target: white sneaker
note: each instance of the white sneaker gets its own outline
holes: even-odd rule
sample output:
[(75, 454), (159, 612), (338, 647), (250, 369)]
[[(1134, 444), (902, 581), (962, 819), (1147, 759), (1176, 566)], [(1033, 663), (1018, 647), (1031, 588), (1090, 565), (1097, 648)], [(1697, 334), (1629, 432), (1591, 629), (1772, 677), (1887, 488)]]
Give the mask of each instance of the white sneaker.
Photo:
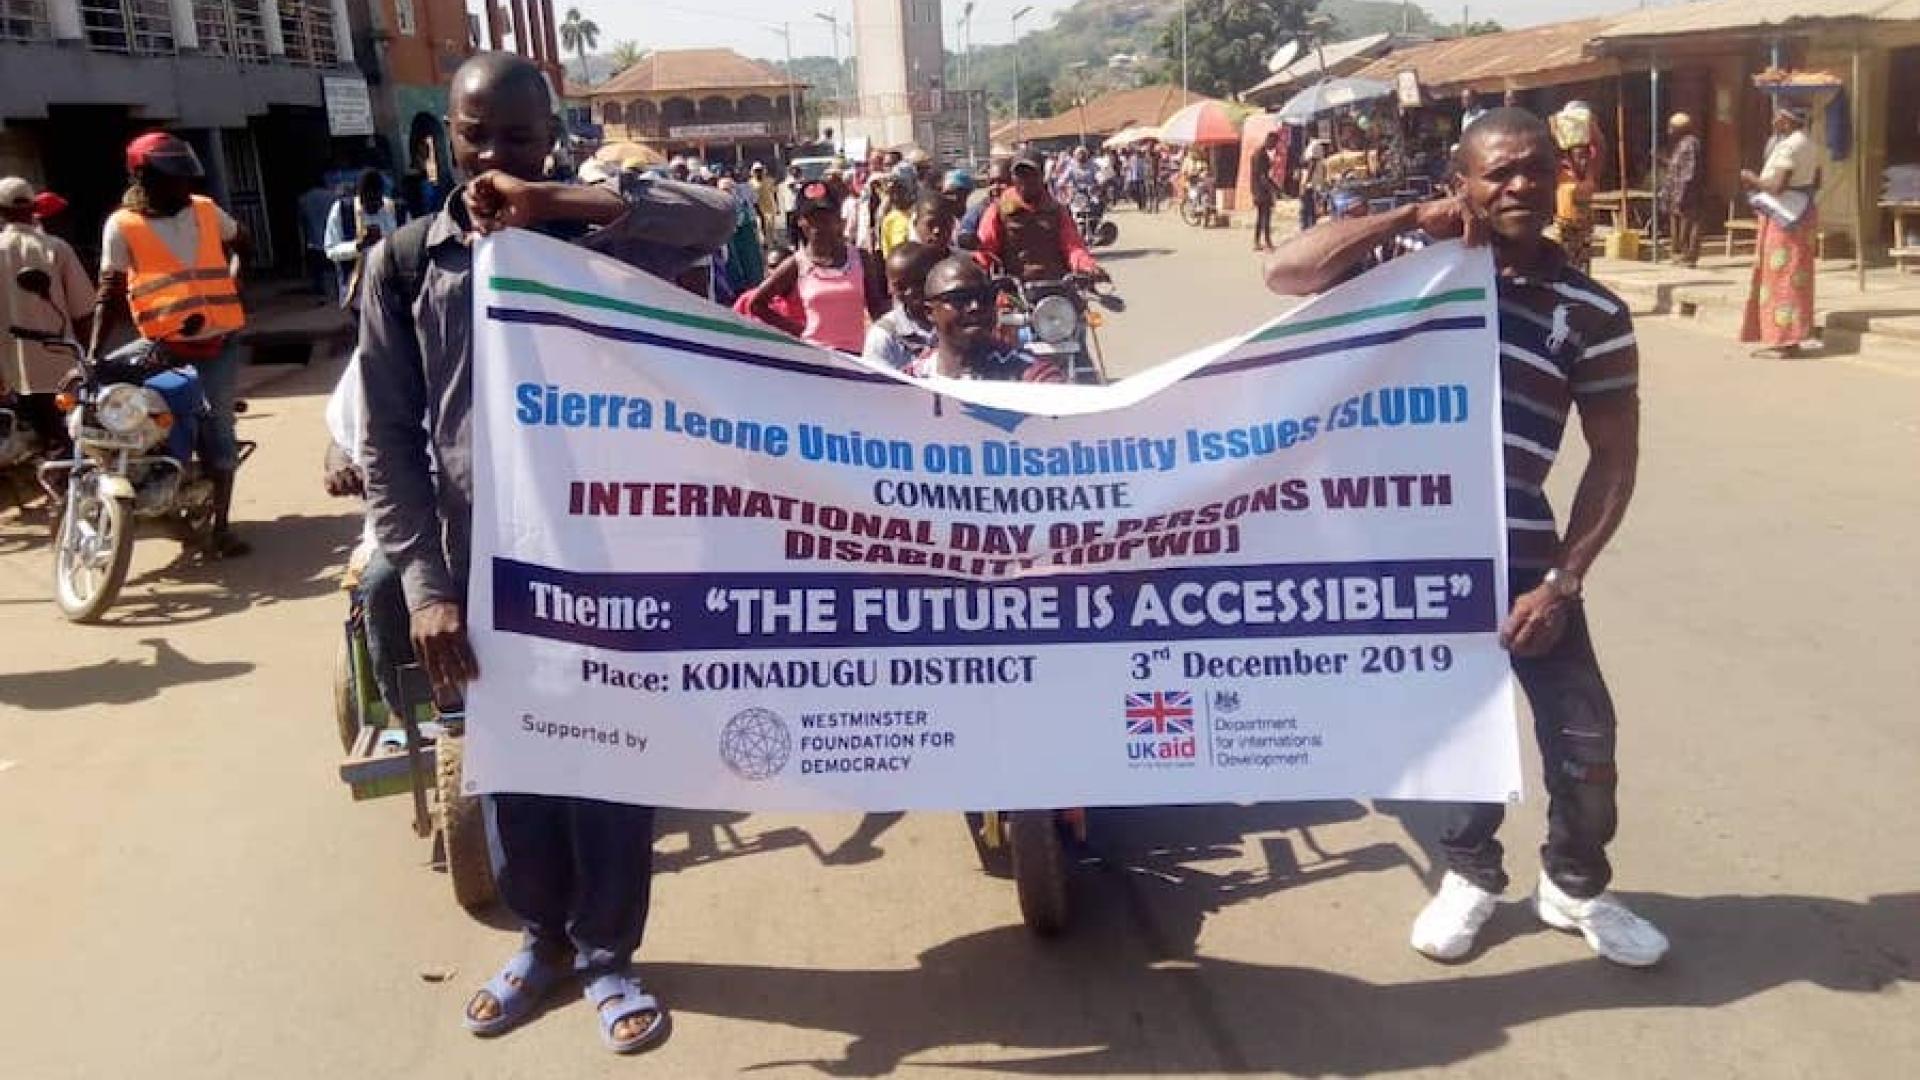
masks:
[(1449, 871), (1445, 876), (1438, 891), (1418, 916), (1413, 926), (1410, 942), (1415, 950), (1433, 959), (1445, 961), (1458, 960), (1470, 951), (1479, 932), (1494, 912), (1498, 902), (1497, 894), (1487, 891), (1459, 874)]
[(1534, 900), (1535, 911), (1546, 924), (1557, 929), (1580, 933), (1599, 956), (1612, 962), (1631, 967), (1648, 967), (1658, 963), (1669, 949), (1669, 940), (1654, 925), (1631, 911), (1609, 892), (1587, 900), (1577, 900), (1567, 895), (1543, 873)]

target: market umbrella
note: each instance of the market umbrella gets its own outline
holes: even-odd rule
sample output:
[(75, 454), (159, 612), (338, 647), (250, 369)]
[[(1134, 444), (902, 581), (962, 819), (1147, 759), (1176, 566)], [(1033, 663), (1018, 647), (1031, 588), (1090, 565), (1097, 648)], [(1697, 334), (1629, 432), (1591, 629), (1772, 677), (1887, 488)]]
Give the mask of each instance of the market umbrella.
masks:
[(1279, 112), (1281, 119), (1290, 123), (1305, 124), (1321, 114), (1343, 107), (1390, 96), (1394, 88), (1388, 83), (1362, 78), (1348, 77), (1321, 81), (1297, 94), (1286, 103)]
[(642, 169), (666, 164), (666, 159), (659, 151), (639, 143), (629, 142), (614, 142), (603, 146), (594, 154), (595, 160), (627, 169)]
[(1160, 126), (1160, 139), (1165, 142), (1191, 146), (1230, 145), (1239, 143), (1239, 122), (1224, 103), (1211, 100), (1202, 100), (1187, 106), (1172, 115)]

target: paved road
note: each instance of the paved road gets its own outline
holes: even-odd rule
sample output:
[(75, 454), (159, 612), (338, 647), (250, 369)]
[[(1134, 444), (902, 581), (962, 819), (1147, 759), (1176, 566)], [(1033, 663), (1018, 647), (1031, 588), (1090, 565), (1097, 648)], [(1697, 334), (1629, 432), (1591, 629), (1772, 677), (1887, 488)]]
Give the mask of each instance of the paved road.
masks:
[[(1437, 874), (1421, 809), (1340, 803), (1104, 813), (1093, 824), (1101, 860), (1078, 881), (1083, 920), (1068, 940), (1038, 945), (1019, 928), (1010, 886), (979, 874), (958, 818), (674, 816), (666, 827), (644, 973), (678, 1015), (674, 1037), (644, 1061), (612, 1060), (577, 1000), (502, 1041), (480, 1044), (457, 1027), (459, 1004), (512, 946), (513, 934), (459, 914), (397, 800), (354, 805), (334, 778), (328, 667), (342, 605), (332, 586), (358, 515), (317, 492), (321, 398), (333, 368), (287, 375), (256, 393), (242, 430), (265, 447), (246, 477), (242, 510), (260, 554), (214, 573), (164, 567), (165, 544), (147, 542), (111, 626), (66, 627), (45, 600), (47, 556), (37, 528), (0, 515), (0, 1077), (674, 1076), (775, 1075), (1358, 1075), (1401, 1070), (1481, 1076), (1640, 1075), (1649, 1077), (1907, 1075), (1920, 1068), (1920, 891), (1915, 644), (1920, 363), (1901, 358), (1770, 364), (1673, 324), (1648, 324), (1646, 470), (1634, 516), (1592, 580), (1590, 609), (1624, 722), (1621, 887), (1677, 941), (1670, 963), (1651, 974), (1612, 970), (1509, 904), (1470, 964), (1436, 967), (1407, 950), (1404, 931)], [(1108, 333), (1122, 367), (1193, 344), (1283, 308), (1258, 290), (1241, 232), (1205, 234), (1125, 215), (1114, 266), (1134, 306)], [(1516, 877), (1529, 878), (1541, 829), (1534, 801), (1509, 829)]]

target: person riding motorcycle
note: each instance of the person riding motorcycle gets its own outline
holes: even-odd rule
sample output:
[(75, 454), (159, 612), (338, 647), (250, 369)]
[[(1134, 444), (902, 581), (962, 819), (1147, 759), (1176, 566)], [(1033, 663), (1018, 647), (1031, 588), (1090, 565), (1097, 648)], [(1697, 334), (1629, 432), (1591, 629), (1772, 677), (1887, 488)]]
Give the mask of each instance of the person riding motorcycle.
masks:
[(1095, 261), (1073, 221), (1070, 211), (1047, 191), (1043, 162), (1038, 156), (1030, 155), (1016, 159), (1012, 171), (1012, 184), (999, 197), (988, 204), (979, 224), (977, 258), (989, 271), (998, 266), (1023, 282), (1058, 280), (1072, 273), (1084, 274), (1100, 282), (1111, 278)]
[(234, 406), (241, 356), (235, 340), (245, 323), (234, 262), (252, 251), (247, 232), (211, 200), (193, 193), (192, 184), (206, 174), (190, 144), (172, 134), (153, 131), (130, 142), (124, 155), (132, 183), (123, 205), (105, 223), (102, 247), (100, 336), (108, 337), (129, 310), (142, 340), (160, 345), (171, 360), (193, 364), (210, 411), (203, 455), (214, 492), (214, 528), (210, 553), (225, 557), (245, 555), (250, 547), (231, 533), (230, 516), (238, 458)]

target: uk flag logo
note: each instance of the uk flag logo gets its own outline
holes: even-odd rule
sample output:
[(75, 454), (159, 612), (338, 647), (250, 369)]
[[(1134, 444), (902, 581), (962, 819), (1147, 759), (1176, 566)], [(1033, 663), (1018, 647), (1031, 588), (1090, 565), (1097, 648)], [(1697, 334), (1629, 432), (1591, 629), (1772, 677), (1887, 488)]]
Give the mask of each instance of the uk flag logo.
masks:
[(1125, 714), (1128, 736), (1191, 735), (1194, 730), (1194, 710), (1191, 692), (1182, 691), (1157, 691), (1148, 693), (1128, 693), (1125, 699)]

